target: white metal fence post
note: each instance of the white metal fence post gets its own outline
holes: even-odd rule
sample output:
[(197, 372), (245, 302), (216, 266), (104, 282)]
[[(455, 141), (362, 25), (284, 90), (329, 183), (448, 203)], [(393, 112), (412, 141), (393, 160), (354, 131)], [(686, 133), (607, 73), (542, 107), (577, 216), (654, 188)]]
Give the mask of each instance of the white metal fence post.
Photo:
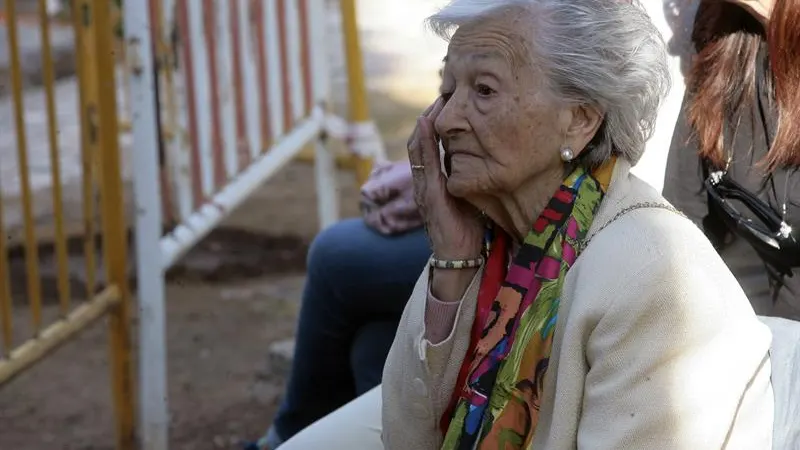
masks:
[(324, 229), (334, 224), (339, 218), (339, 203), (336, 178), (336, 166), (334, 156), (327, 146), (325, 141), (321, 136), (315, 139), (315, 169), (316, 187), (320, 228)]
[(129, 84), (132, 120), (133, 173), (136, 219), (135, 218), (139, 314), (139, 379), (140, 437), (142, 450), (166, 450), (168, 446), (168, 410), (166, 376), (165, 299), (163, 270), (160, 244), (162, 220), (158, 154), (159, 135), (156, 110), (158, 106), (154, 93), (154, 70), (148, 1), (125, 1), (123, 15), (129, 67), (131, 71)]
[[(314, 104), (321, 109), (323, 114), (328, 114), (328, 106), (330, 98), (330, 83), (328, 65), (327, 29), (326, 0), (299, 0), (309, 2), (308, 14), (309, 14), (311, 50), (312, 80)], [(318, 207), (318, 217), (321, 229), (327, 228), (339, 220), (339, 196), (336, 177), (337, 173), (335, 158), (330, 149), (326, 146), (325, 131), (315, 140), (315, 176)], [(323, 119), (323, 131), (325, 128), (325, 119)]]

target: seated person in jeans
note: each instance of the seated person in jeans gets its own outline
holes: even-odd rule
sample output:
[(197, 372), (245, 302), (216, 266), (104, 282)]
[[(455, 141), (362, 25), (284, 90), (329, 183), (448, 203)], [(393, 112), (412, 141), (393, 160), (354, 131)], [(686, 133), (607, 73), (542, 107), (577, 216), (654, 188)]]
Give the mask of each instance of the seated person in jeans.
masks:
[(410, 167), (407, 161), (379, 164), (362, 190), (362, 206), (364, 218), (344, 220), (323, 231), (315, 239), (308, 254), (308, 270), (297, 331), (295, 354), (285, 396), (272, 425), (260, 441), (247, 447), (253, 450), (274, 449), (307, 426), (381, 383), (382, 370), (402, 313), (416, 281), (430, 256), (429, 246), (413, 196)]

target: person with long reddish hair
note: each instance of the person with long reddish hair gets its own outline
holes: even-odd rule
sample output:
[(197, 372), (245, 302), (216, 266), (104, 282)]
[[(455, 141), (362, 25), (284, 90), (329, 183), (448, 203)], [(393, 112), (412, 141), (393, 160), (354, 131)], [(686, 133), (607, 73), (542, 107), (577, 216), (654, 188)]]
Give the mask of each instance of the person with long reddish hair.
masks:
[[(755, 223), (747, 208), (728, 200), (735, 212), (725, 212), (714, 201), (709, 183), (719, 181), (723, 175), (738, 185), (737, 189), (751, 193), (781, 219), (781, 228), (790, 239), (800, 226), (800, 106), (800, 0), (703, 0), (699, 5), (692, 35), (695, 50), (686, 80), (687, 92), (675, 131), (666, 170), (664, 196), (702, 227), (746, 292), (757, 314), (800, 320), (800, 269), (793, 263), (777, 265), (730, 223), (730, 216), (739, 214)], [(783, 245), (781, 259), (800, 261), (796, 246)]]

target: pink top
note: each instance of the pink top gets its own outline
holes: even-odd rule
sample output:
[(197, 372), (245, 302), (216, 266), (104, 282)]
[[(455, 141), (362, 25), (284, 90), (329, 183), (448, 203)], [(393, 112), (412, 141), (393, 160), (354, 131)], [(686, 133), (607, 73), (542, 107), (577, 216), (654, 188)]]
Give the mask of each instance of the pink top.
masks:
[(429, 287), (426, 306), (425, 323), (425, 339), (434, 345), (438, 344), (446, 340), (449, 336), (453, 328), (456, 316), (461, 303), (460, 301), (454, 302), (443, 302), (436, 298), (431, 292)]

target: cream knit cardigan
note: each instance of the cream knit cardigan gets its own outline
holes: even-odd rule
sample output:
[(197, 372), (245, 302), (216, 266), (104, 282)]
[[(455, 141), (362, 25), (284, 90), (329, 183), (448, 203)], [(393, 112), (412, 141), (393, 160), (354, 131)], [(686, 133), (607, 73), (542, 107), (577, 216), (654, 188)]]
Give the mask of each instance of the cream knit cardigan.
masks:
[[(652, 449), (691, 450), (730, 449), (757, 450), (772, 448), (773, 399), (768, 351), (772, 339), (768, 328), (757, 320), (742, 290), (701, 231), (690, 221), (673, 212), (655, 208), (633, 209), (618, 217), (619, 213), (647, 202), (668, 204), (655, 190), (628, 173), (631, 166), (619, 160), (606, 197), (590, 230), (591, 242), (578, 259), (565, 280), (548, 373), (546, 377), (538, 426), (532, 448), (536, 450), (597, 449)], [(434, 346), (424, 339), (424, 315), (429, 273), (426, 269), (421, 276), (405, 310), (384, 371), (382, 391), (382, 437), (387, 450), (438, 450), (443, 437), (437, 425), (454, 389), (455, 380), (468, 345), (481, 273), (477, 274), (461, 302), (453, 330), (445, 341)]]

